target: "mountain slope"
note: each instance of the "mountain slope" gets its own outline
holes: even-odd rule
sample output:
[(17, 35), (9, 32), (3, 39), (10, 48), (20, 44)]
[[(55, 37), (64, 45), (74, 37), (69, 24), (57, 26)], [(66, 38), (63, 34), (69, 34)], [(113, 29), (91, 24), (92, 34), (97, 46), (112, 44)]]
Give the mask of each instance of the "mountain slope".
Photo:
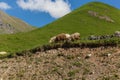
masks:
[(9, 34), (13, 33), (22, 32), (31, 31), (29, 30), (35, 29), (29, 25), (21, 20), (19, 19), (8, 15), (2, 11), (0, 11), (0, 34), (5, 34), (5, 33)]
[(96, 35), (109, 34), (114, 33), (114, 31), (119, 30), (120, 30), (120, 10), (106, 4), (98, 2), (91, 2), (93, 3), (89, 3), (75, 10), (69, 14), (59, 19), (54, 22), (36, 30), (31, 31), (31, 32), (26, 33), (22, 33), (11, 35), (0, 35), (1, 39), (0, 37), (0, 50), (10, 51), (15, 52), (13, 51), (18, 51), (26, 49), (29, 49), (40, 45), (47, 44), (50, 38), (55, 35), (61, 33), (70, 33), (77, 32), (81, 33), (81, 37), (86, 37), (92, 34)]
[[(60, 19), (59, 19), (51, 24), (47, 25), (46, 29), (47, 27), (50, 33), (51, 32), (56, 32), (54, 33), (67, 32), (71, 33), (74, 32), (80, 32), (82, 36), (87, 36), (91, 34), (101, 34), (112, 33), (116, 30), (120, 30), (120, 10), (119, 10), (108, 5), (102, 3), (94, 2), (95, 3), (90, 3), (85, 5), (80, 8), (76, 9), (76, 10)], [(107, 16), (107, 18), (109, 18), (115, 22), (111, 22), (104, 20), (106, 19), (102, 19), (98, 18), (101, 17), (102, 15), (102, 17)], [(94, 13), (98, 13), (98, 17), (95, 17)], [(93, 14), (89, 14), (90, 10)]]

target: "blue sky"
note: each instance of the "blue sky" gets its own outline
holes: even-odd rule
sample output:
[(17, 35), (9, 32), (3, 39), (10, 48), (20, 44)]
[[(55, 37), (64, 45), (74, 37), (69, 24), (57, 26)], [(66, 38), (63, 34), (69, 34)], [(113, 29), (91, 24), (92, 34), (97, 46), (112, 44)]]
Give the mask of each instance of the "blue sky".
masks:
[[(89, 2), (96, 1), (94, 0), (46, 0), (48, 1), (44, 0), (0, 0), (0, 9), (4, 10), (4, 11), (10, 15), (14, 16), (21, 19), (31, 25), (40, 27), (54, 21), (55, 20), (61, 17), (75, 9)], [(95, 0), (98, 1), (103, 2), (109, 4), (118, 8), (120, 8), (120, 0)]]

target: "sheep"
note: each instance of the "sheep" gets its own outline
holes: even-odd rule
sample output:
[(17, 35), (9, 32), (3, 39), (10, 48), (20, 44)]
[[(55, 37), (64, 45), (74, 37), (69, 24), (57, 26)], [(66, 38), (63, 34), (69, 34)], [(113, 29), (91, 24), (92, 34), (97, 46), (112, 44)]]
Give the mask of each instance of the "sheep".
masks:
[(105, 19), (105, 17), (103, 16), (98, 16), (100, 20), (101, 19)]
[(90, 40), (97, 40), (97, 37), (93, 35), (92, 35), (87, 38)]
[(66, 35), (66, 39), (67, 41), (71, 41), (71, 35), (69, 34), (64, 34)]
[[(105, 35), (97, 36), (91, 35), (87, 38), (90, 40), (98, 40), (105, 39), (109, 39), (114, 37), (114, 35)], [(120, 36), (120, 35), (119, 34), (119, 36)]]
[(71, 39), (71, 41), (79, 40), (80, 38), (80, 33), (77, 32), (70, 35), (72, 36), (70, 37)]
[(50, 38), (49, 43), (54, 43), (56, 38), (56, 36), (52, 36), (54, 37)]
[(115, 21), (110, 18), (111, 17), (105, 16), (98, 16), (99, 19), (103, 19), (109, 22), (113, 22), (112, 23)]
[(120, 31), (115, 31), (114, 35), (115, 34), (116, 35), (120, 35)]
[(58, 34), (58, 35), (51, 38), (49, 42), (50, 43), (54, 43), (55, 42), (56, 43), (62, 41), (70, 41), (71, 39), (70, 40), (70, 35), (69, 34), (61, 33), (62, 34)]
[(98, 13), (94, 11), (88, 11), (88, 13), (92, 16), (93, 16), (97, 17), (98, 15)]
[(105, 20), (109, 22), (113, 22), (112, 23), (115, 21), (110, 18), (111, 17), (106, 16), (105, 15)]
[(66, 41), (70, 39), (70, 35), (69, 34), (61, 33), (60, 35), (59, 33), (56, 37), (56, 41), (55, 39), (56, 42), (62, 41)]
[(115, 31), (115, 34), (114, 32), (115, 37), (120, 37), (120, 31)]

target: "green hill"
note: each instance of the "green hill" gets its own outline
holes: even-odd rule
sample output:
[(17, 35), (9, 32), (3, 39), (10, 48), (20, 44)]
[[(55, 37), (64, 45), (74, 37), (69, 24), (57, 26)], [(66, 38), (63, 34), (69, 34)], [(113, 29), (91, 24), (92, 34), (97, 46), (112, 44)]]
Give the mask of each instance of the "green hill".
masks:
[(29, 25), (21, 20), (17, 18), (10, 16), (4, 12), (2, 11), (0, 11), (0, 34), (9, 34), (21, 32), (25, 32), (35, 29)]
[(86, 4), (79, 8), (75, 10), (69, 14), (57, 20), (56, 21), (45, 26), (36, 30), (31, 31), (31, 32), (15, 34), (13, 35), (0, 35), (0, 51), (11, 51), (9, 52), (20, 51), (26, 49), (28, 49), (45, 44), (47, 44), (50, 38), (51, 37), (57, 34), (62, 33), (70, 33), (77, 32), (81, 33), (81, 37), (86, 37), (92, 34), (99, 35), (106, 34), (110, 34), (115, 32), (113, 31), (120, 30), (120, 10), (109, 5), (103, 3), (97, 2), (92, 2), (87, 4)]

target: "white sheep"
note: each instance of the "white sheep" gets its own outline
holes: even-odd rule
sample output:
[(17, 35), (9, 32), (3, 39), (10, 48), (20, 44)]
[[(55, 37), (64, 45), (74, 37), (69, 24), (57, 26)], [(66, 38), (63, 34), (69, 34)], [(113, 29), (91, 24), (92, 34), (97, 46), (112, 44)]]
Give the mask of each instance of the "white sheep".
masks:
[(80, 38), (80, 33), (76, 32), (76, 33), (71, 34), (71, 41), (79, 40)]
[(49, 43), (54, 43), (56, 38), (56, 36), (53, 36), (49, 41)]
[(66, 35), (66, 39), (67, 41), (71, 41), (71, 35), (69, 34), (64, 34)]
[(120, 37), (120, 31), (115, 31), (114, 35), (117, 37)]

